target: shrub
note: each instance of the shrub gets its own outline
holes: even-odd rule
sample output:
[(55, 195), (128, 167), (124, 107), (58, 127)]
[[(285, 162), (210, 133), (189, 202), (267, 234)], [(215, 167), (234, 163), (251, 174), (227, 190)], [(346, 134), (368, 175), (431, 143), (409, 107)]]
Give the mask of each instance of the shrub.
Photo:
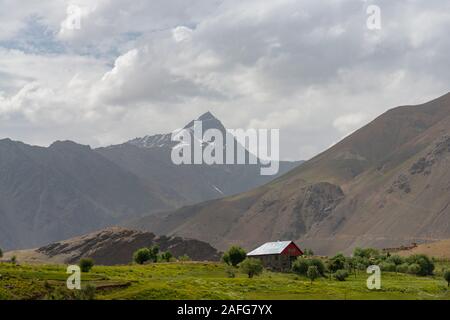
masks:
[(311, 258), (313, 259), (308, 259), (309, 266), (316, 266), (319, 273), (319, 275), (324, 276), (325, 274), (326, 269), (324, 264), (321, 259), (315, 258)]
[(171, 253), (168, 251), (164, 252), (162, 252), (160, 256), (162, 261), (170, 262), (172, 257), (173, 257)]
[(305, 257), (309, 257), (314, 256), (314, 253), (312, 249), (305, 249), (303, 254)]
[(328, 261), (328, 267), (329, 271), (333, 273), (337, 271), (338, 270), (345, 269), (346, 265), (346, 259), (344, 255), (340, 253), (339, 253), (336, 255)]
[(138, 264), (143, 264), (151, 259), (151, 253), (149, 249), (147, 248), (141, 248), (134, 252), (133, 257), (133, 261)]
[(14, 256), (12, 256), (10, 261), (11, 263), (11, 264), (15, 265), (17, 262), (17, 258), (14, 254)]
[(445, 270), (443, 276), (446, 281), (447, 281), (448, 287), (450, 287), (450, 270)]
[(263, 270), (263, 266), (261, 261), (259, 259), (251, 258), (247, 258), (239, 264), (239, 266), (243, 273), (247, 274), (249, 278), (253, 278), (253, 276), (261, 274)]
[(362, 258), (371, 259), (377, 258), (379, 256), (379, 252), (377, 249), (371, 248), (355, 248), (353, 254), (354, 257), (358, 257)]
[(235, 268), (229, 267), (228, 266), (225, 270), (226, 273), (228, 278), (235, 278), (236, 275)]
[(1, 248), (0, 249), (0, 258), (4, 257), (3, 256), (3, 252)]
[(421, 269), (420, 265), (419, 265), (415, 263), (414, 263), (408, 266), (408, 273), (418, 275), (420, 273)]
[(396, 266), (396, 272), (403, 273), (408, 273), (408, 271), (409, 265), (407, 263), (403, 263), (401, 264)]
[(337, 270), (335, 274), (334, 275), (335, 278), (339, 281), (345, 281), (345, 280), (349, 275), (347, 271), (345, 270)]
[(159, 253), (160, 250), (158, 245), (154, 245), (148, 248), (149, 252), (149, 260), (153, 262), (157, 262), (158, 261), (158, 257)]
[(299, 257), (293, 262), (292, 267), (292, 271), (300, 275), (306, 275), (307, 273), (308, 268), (310, 265), (307, 259), (300, 257)]
[(318, 266), (309, 266), (307, 272), (307, 276), (311, 281), (311, 283), (317, 278), (320, 276), (319, 271), (317, 267)]
[(381, 262), (379, 265), (379, 266), (382, 271), (391, 272), (395, 272), (396, 270), (396, 265), (393, 263), (385, 262)]
[(404, 263), (404, 259), (398, 255), (394, 255), (390, 256), (387, 260), (387, 262), (395, 264), (396, 266), (400, 265)]
[(82, 272), (89, 272), (92, 268), (94, 266), (94, 262), (93, 259), (89, 258), (82, 258), (79, 263), (79, 266)]
[(421, 276), (432, 275), (435, 267), (433, 262), (428, 256), (421, 254), (416, 254), (418, 255), (413, 255), (407, 258), (406, 261), (410, 264), (415, 264), (419, 265), (420, 270), (416, 274)]
[(184, 255), (178, 257), (178, 260), (181, 261), (191, 261), (191, 259), (188, 255), (184, 254)]
[(75, 299), (80, 300), (94, 300), (95, 298), (96, 287), (90, 284), (88, 284), (80, 290), (76, 290), (75, 293)]
[(226, 264), (231, 265), (235, 267), (240, 263), (246, 259), (246, 254), (245, 250), (240, 247), (236, 246), (232, 246), (228, 251), (224, 253), (222, 259)]

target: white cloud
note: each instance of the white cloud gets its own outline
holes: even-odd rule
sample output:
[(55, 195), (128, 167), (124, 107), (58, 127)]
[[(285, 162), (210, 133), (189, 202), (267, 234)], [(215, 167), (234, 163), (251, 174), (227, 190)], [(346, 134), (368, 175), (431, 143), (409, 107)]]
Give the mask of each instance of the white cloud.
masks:
[[(209, 109), (232, 128), (243, 127), (281, 128), (282, 157), (294, 159), (311, 157), (392, 106), (424, 102), (450, 90), (450, 41), (448, 37), (450, 4), (444, 1), (407, 1), (407, 10), (402, 3), (379, 0), (383, 22), (381, 31), (371, 31), (366, 28), (366, 3), (350, 0), (329, 2), (324, 0), (224, 1), (175, 0), (171, 1), (134, 1), (132, 6), (125, 2), (109, 0), (93, 1), (44, 1), (39, 5), (21, 2), (0, 0), (0, 9), (12, 6), (11, 18), (0, 10), (5, 26), (0, 32), (0, 135), (46, 145), (56, 139), (71, 139), (95, 145), (115, 143), (140, 135), (170, 131)], [(44, 25), (60, 48), (54, 52), (45, 41), (32, 42), (26, 32), (30, 17)], [(80, 30), (66, 29), (67, 9), (71, 3), (83, 8)], [(31, 51), (15, 47), (10, 43), (21, 39)]]

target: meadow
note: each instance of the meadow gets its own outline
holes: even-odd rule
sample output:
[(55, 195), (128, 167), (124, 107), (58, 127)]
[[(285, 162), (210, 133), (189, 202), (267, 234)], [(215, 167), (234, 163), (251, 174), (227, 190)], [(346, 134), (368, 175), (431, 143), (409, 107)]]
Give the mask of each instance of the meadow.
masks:
[[(363, 270), (351, 275), (344, 281), (322, 277), (312, 282), (305, 277), (290, 273), (279, 273), (264, 271), (262, 275), (250, 279), (236, 268), (234, 277), (230, 277), (229, 267), (222, 263), (181, 262), (139, 265), (111, 266), (94, 266), (90, 272), (82, 274), (82, 286), (95, 286), (95, 299), (255, 299), (335, 299), (339, 300), (352, 299), (450, 299), (450, 291), (440, 272), (450, 264), (446, 262), (437, 262), (435, 275), (426, 277), (382, 271), (381, 290), (369, 290), (366, 286), (367, 275)], [(66, 289), (66, 265), (15, 265), (3, 262), (0, 266), (0, 299), (74, 299), (73, 292)]]

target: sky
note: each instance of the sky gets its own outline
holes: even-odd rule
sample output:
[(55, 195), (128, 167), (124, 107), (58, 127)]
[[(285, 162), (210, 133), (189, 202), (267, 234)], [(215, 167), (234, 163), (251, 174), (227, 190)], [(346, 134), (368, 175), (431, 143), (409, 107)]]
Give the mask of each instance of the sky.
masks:
[[(136, 137), (170, 132), (209, 110), (229, 128), (280, 129), (280, 152), (283, 160), (307, 159), (322, 151), (392, 107), (426, 102), (450, 91), (450, 2), (446, 0), (238, 0), (97, 0), (30, 0), (26, 1), (0, 0), (0, 138), (9, 138), (36, 145), (46, 146), (57, 140), (71, 140), (94, 147), (120, 143)], [(366, 10), (373, 5), (379, 7), (380, 28), (369, 28), (366, 22), (374, 16)]]

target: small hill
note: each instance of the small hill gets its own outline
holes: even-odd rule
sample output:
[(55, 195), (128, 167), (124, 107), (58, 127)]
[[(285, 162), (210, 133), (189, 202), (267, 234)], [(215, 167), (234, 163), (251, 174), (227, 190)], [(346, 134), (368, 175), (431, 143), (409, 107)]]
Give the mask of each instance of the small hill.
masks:
[(170, 251), (175, 258), (187, 254), (192, 260), (199, 261), (217, 261), (220, 257), (220, 253), (208, 243), (192, 239), (186, 239), (179, 237), (156, 236), (152, 233), (133, 230), (116, 227), (109, 228), (78, 237), (59, 242), (56, 242), (36, 249), (12, 251), (5, 253), (4, 260), (8, 260), (15, 255), (19, 263), (46, 263), (69, 264), (76, 263), (82, 258), (92, 258), (97, 265), (112, 265), (127, 264), (131, 262), (133, 253), (140, 248), (154, 245), (158, 245), (161, 251)]

